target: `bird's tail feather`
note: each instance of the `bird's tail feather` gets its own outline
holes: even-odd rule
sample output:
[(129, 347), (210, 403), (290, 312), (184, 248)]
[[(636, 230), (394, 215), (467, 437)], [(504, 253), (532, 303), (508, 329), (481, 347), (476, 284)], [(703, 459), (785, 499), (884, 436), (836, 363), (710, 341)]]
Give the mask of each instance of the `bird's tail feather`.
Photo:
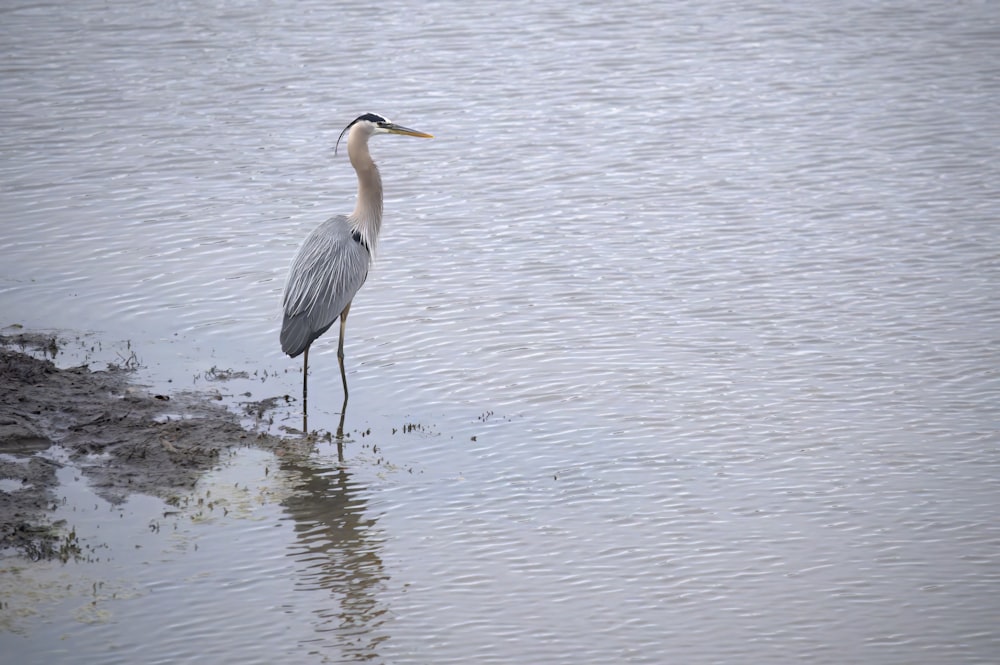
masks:
[(281, 347), (283, 351), (293, 358), (301, 354), (310, 346), (313, 341), (327, 330), (329, 326), (318, 331), (314, 330), (309, 324), (308, 316), (303, 312), (293, 316), (284, 315), (280, 338)]

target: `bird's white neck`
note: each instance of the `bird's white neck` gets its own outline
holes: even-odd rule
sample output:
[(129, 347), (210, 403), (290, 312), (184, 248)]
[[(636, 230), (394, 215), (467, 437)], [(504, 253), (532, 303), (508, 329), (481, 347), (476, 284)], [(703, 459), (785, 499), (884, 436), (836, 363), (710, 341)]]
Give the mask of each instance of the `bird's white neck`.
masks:
[(348, 218), (353, 230), (360, 234), (363, 242), (368, 248), (370, 253), (374, 254), (380, 229), (383, 209), (383, 192), (380, 174), (370, 155), (368, 147), (368, 136), (363, 132), (352, 129), (348, 138), (348, 152), (352, 165), (356, 171), (358, 179), (358, 191), (355, 209)]

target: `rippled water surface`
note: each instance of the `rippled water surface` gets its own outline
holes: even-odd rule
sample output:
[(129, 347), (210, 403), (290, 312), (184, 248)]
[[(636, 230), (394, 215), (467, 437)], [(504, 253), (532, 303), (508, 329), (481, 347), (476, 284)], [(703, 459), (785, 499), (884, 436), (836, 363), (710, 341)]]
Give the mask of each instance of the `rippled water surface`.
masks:
[[(0, 15), (0, 324), (59, 331), (137, 350), (141, 381), (163, 391), (189, 387), (214, 366), (251, 374), (221, 387), (227, 395), (298, 396), (302, 364), (282, 356), (277, 341), (284, 273), (300, 241), (326, 216), (351, 210), (356, 183), (349, 162), (331, 150), (342, 127), (360, 113), (375, 110), (437, 139), (373, 138), (387, 191), (379, 260), (352, 308), (346, 349), (351, 387), (344, 465), (330, 443), (293, 459), (237, 450), (168, 516), (152, 497), (109, 507), (67, 471), (65, 517), (100, 555), (87, 562), (5, 570), (6, 608), (0, 646), (19, 663), (253, 662), (522, 663), (637, 662), (986, 663), (1000, 654), (1000, 301), (1000, 9), (992, 2), (799, 3), (788, 6), (719, 2), (527, 3), (79, 2), (6, 3)], [(334, 334), (311, 353), (310, 427), (335, 431), (342, 401)], [(274, 429), (299, 424), (295, 403), (275, 415)]]

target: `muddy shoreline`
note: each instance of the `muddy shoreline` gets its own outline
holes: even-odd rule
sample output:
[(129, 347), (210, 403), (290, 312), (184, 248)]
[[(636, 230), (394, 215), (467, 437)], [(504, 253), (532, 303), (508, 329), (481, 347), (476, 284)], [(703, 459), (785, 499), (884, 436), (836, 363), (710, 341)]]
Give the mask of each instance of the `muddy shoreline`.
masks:
[(60, 526), (48, 518), (59, 499), (57, 473), (65, 458), (84, 473), (97, 494), (116, 504), (134, 492), (164, 497), (192, 488), (199, 477), (217, 462), (221, 450), (246, 444), (275, 449), (286, 441), (267, 432), (251, 431), (242, 426), (237, 416), (208, 395), (193, 393), (154, 395), (132, 383), (134, 372), (123, 366), (95, 372), (85, 366), (62, 369), (38, 355), (54, 355), (59, 343), (52, 335), (23, 334), (0, 337), (0, 553), (12, 551), (36, 559), (66, 556), (69, 543)]

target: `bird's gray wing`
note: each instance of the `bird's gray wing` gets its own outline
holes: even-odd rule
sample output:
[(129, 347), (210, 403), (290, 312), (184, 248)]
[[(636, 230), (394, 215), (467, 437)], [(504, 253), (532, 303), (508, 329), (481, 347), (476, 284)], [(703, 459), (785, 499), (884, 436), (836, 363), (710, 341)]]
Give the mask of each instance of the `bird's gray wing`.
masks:
[(370, 258), (368, 249), (353, 237), (351, 228), (345, 216), (338, 216), (321, 223), (304, 241), (291, 265), (283, 299), (284, 317), (280, 338), (283, 351), (293, 357), (301, 353), (333, 324), (349, 304), (366, 279)]

